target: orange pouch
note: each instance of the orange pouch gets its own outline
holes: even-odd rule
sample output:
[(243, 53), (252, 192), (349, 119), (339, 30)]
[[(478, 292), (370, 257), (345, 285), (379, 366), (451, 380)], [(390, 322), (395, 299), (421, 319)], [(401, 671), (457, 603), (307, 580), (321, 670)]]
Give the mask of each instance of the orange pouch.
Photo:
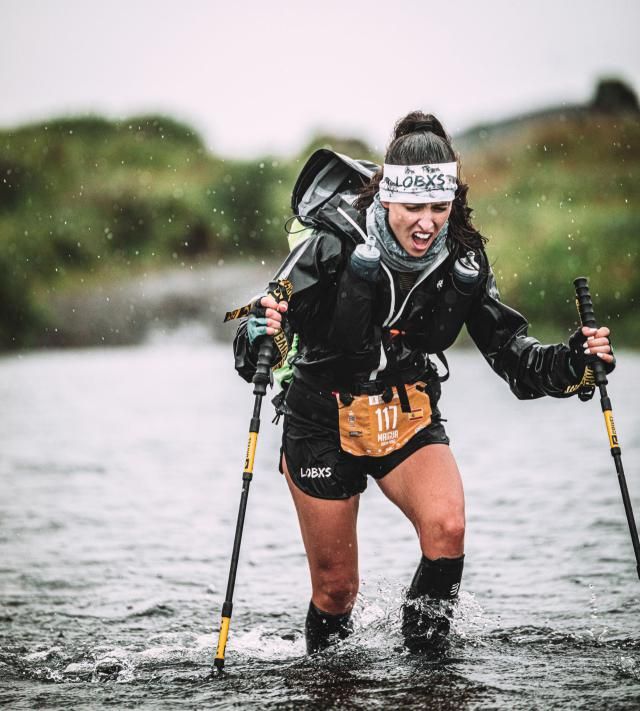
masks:
[(377, 457), (384, 456), (402, 447), (418, 432), (431, 423), (431, 408), (429, 396), (424, 390), (425, 385), (421, 382), (405, 386), (412, 412), (402, 412), (396, 388), (393, 388), (393, 396), (390, 402), (384, 402), (382, 395), (362, 395), (354, 398), (350, 405), (344, 405), (337, 396), (341, 450), (356, 456), (368, 456)]

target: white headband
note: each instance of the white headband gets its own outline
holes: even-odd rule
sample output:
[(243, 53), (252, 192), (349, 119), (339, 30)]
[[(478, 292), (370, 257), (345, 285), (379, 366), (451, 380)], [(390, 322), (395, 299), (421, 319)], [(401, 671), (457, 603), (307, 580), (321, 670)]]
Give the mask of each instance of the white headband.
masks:
[(453, 201), (457, 187), (457, 162), (435, 164), (415, 165), (384, 165), (383, 176), (379, 188), (381, 201), (404, 203), (422, 203), (445, 202)]

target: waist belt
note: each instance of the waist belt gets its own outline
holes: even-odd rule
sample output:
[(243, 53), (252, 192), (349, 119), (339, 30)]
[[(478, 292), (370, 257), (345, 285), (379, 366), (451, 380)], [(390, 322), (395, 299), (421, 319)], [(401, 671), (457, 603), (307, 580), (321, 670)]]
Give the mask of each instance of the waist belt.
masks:
[[(391, 388), (396, 386), (396, 379), (390, 382), (379, 379), (368, 381), (355, 382), (348, 385), (331, 385), (322, 380), (301, 372), (300, 370), (294, 367), (295, 372), (295, 376), (294, 380), (318, 392), (329, 394), (333, 392), (348, 393), (354, 396), (367, 395), (380, 395)], [(408, 371), (404, 374), (403, 382), (408, 385), (420, 381), (427, 382), (431, 380), (437, 379), (437, 374), (433, 368)]]
[(382, 394), (392, 386), (377, 380), (360, 383), (354, 383), (348, 390), (349, 394), (356, 396), (365, 395), (377, 395)]
[[(335, 429), (337, 412), (336, 401), (336, 392), (339, 396), (341, 404), (346, 404), (357, 396), (356, 392), (350, 394), (342, 390), (338, 391), (330, 389), (326, 383), (318, 385), (310, 383), (308, 379), (295, 377), (286, 390), (277, 398), (278, 402), (274, 401), (278, 414), (303, 418), (308, 426), (314, 426), (327, 429)], [(440, 420), (440, 414), (437, 405), (440, 395), (440, 385), (435, 374), (432, 370), (426, 372), (424, 377), (416, 379), (426, 383), (426, 391), (429, 396), (432, 412), (432, 419)], [(369, 381), (360, 384), (367, 392), (361, 391), (359, 387), (350, 389), (356, 391), (361, 395), (382, 395), (383, 402), (387, 402), (386, 394), (390, 395), (389, 402), (393, 396), (392, 386), (378, 381)], [(377, 387), (378, 392), (370, 392)]]

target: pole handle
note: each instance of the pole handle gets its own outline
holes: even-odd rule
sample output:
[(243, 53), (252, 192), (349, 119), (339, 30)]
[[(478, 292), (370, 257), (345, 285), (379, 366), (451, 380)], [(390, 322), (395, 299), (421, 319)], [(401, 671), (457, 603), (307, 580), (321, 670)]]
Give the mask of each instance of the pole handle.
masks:
[(576, 303), (582, 325), (592, 328), (597, 328), (597, 323), (595, 316), (594, 309), (589, 287), (588, 280), (586, 277), (579, 277), (574, 280), (574, 285), (576, 293)]
[[(597, 322), (595, 316), (594, 309), (589, 287), (588, 280), (586, 277), (579, 277), (574, 280), (574, 285), (576, 293), (576, 304), (582, 325), (591, 328), (597, 328)], [(590, 366), (593, 370), (595, 375), (595, 381), (598, 386), (607, 384), (606, 372), (603, 363), (597, 360)]]
[(253, 394), (265, 396), (267, 388), (271, 381), (271, 370), (274, 348), (273, 338), (270, 336), (262, 336), (258, 353), (256, 370), (252, 379), (254, 387)]

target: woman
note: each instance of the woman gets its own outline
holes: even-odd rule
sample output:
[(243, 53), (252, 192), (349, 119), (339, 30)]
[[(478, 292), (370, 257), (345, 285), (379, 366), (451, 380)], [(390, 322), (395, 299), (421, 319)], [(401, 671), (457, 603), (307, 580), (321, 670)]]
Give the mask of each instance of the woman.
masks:
[(517, 398), (590, 396), (593, 392), (588, 365), (600, 357), (609, 372), (615, 366), (606, 328), (580, 330), (564, 345), (543, 345), (527, 335), (527, 321), (501, 302), (484, 248), (484, 238), (473, 228), (456, 155), (442, 125), (435, 117), (414, 111), (398, 122), (382, 168), (366, 181), (353, 201), (353, 179), (348, 179), (327, 201), (318, 185), (345, 162), (366, 176), (371, 165), (336, 155), (333, 163), (301, 179), (294, 192), (294, 205), (317, 229), (293, 251), (276, 278), (293, 290), (288, 303), (268, 294), (259, 300), (235, 339), (236, 368), (247, 380), (252, 376), (259, 342), (263, 336), (299, 336), (299, 350), (291, 360), (293, 376), (279, 409), (285, 415), (280, 465), (294, 500), (310, 568), (312, 595), (305, 627), (309, 653), (350, 634), (350, 616), (359, 585), (356, 528), (359, 498), (371, 475), (388, 498), (408, 517), (416, 529), (422, 556), (403, 606), (402, 628), (407, 648), (412, 651), (438, 650), (444, 646), (463, 571), (465, 518), (463, 486), (437, 406), (441, 380), (428, 354), (440, 355), (454, 342), (464, 324), (491, 367), (506, 380)]

